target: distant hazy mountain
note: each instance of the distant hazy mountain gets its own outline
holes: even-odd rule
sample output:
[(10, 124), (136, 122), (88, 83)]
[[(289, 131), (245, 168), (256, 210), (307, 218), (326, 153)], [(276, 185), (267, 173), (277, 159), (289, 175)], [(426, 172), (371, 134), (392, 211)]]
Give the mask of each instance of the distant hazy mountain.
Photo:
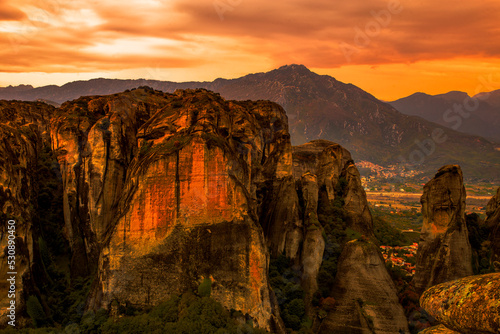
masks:
[(298, 145), (314, 139), (324, 139), (336, 142), (350, 150), (355, 161), (365, 160), (384, 166), (405, 162), (411, 168), (428, 172), (433, 175), (434, 171), (446, 164), (461, 164), (465, 178), (500, 179), (498, 171), (500, 167), (500, 150), (496, 144), (477, 136), (467, 135), (417, 117), (402, 114), (390, 105), (380, 101), (368, 93), (353, 85), (340, 82), (330, 76), (315, 74), (302, 65), (290, 65), (265, 73), (252, 74), (236, 79), (218, 79), (212, 82), (196, 82), (178, 83), (150, 80), (122, 80), (100, 79), (72, 82), (60, 87), (54, 86), (17, 90), (13, 87), (0, 90), (0, 98), (8, 99), (31, 100), (43, 99), (60, 103), (77, 98), (83, 95), (98, 95), (111, 94), (144, 85), (160, 90), (170, 92), (180, 88), (205, 88), (219, 93), (227, 99), (244, 100), (270, 100), (281, 104), (287, 112), (293, 144)]
[(389, 103), (399, 111), (408, 115), (414, 115), (422, 117), (428, 120), (461, 132), (478, 135), (500, 142), (500, 90), (492, 92), (479, 94), (471, 98), (467, 93), (454, 91), (444, 94), (433, 96), (422, 93), (418, 93)]

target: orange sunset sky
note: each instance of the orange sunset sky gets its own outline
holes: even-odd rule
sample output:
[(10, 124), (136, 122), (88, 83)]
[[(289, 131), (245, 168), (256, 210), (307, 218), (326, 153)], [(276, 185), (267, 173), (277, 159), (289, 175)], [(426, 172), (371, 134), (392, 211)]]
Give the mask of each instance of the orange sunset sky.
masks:
[(347, 1), (317, 0), (193, 0), (189, 1), (171, 0), (0, 0), (0, 86), (27, 84), (38, 86), (102, 77), (109, 78), (140, 78), (175, 81), (211, 81), (218, 77), (233, 78), (250, 73), (268, 71), (286, 64), (303, 64), (317, 73), (331, 75), (343, 82), (355, 84), (383, 100), (394, 100), (418, 91), (434, 94), (455, 90), (465, 91), (472, 95), (479, 92), (500, 89), (500, 0), (465, 1), (455, 0), (351, 0)]

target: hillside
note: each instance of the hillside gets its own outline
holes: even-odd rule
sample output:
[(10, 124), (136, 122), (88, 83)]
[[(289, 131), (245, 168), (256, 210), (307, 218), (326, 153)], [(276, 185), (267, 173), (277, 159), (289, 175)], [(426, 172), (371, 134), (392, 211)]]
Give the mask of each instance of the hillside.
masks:
[(500, 91), (479, 94), (471, 98), (467, 93), (456, 91), (433, 96), (422, 93), (416, 93), (410, 96), (391, 102), (391, 105), (404, 114), (418, 116), (446, 127), (454, 129), (461, 132), (486, 137), (496, 142), (500, 142), (500, 131), (498, 131), (500, 124)]

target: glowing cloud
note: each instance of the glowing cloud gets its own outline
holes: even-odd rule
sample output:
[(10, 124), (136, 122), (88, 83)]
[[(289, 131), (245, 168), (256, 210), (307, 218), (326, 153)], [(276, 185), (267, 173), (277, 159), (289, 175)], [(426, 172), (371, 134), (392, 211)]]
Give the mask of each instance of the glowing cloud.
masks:
[[(430, 92), (457, 89), (472, 90), (478, 75), (500, 72), (499, 61), (500, 45), (495, 37), (500, 31), (497, 21), (500, 5), (496, 0), (469, 2), (444, 1), (373, 0), (368, 4), (363, 0), (355, 0), (333, 3), (328, 0), (263, 1), (223, 0), (180, 1), (174, 0), (135, 0), (127, 2), (115, 0), (77, 0), (69, 2), (58, 0), (0, 0), (0, 85), (26, 83), (26, 73), (47, 73), (45, 84), (70, 82), (77, 73), (108, 73), (109, 77), (143, 73), (145, 68), (157, 68), (163, 79), (178, 80), (212, 80), (218, 77), (232, 77), (249, 73), (269, 70), (285, 64), (300, 63), (322, 73), (327, 73), (365, 88), (380, 98), (391, 99), (420, 90)], [(54, 73), (69, 73), (66, 77)]]

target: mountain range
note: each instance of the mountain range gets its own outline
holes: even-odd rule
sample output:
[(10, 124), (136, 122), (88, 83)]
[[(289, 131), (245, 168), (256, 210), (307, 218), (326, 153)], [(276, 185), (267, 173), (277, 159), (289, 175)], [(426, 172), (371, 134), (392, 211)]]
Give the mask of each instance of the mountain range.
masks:
[(430, 95), (422, 93), (416, 93), (407, 97), (394, 101), (389, 103), (403, 114), (419, 116), (425, 119), (462, 132), (485, 137), (496, 142), (500, 142), (500, 131), (498, 130), (500, 125), (500, 89), (492, 92), (477, 94), (471, 98), (466, 92), (453, 91), (445, 94), (435, 95)]
[(56, 104), (75, 99), (81, 96), (111, 94), (142, 86), (147, 86), (167, 92), (173, 92), (177, 89), (202, 88), (220, 93), (225, 99), (242, 100), (268, 100), (278, 103), (286, 110), (289, 122), (292, 145), (299, 145), (311, 140), (320, 139), (330, 140), (338, 143), (350, 150), (355, 161), (367, 161), (383, 166), (398, 165), (407, 170), (416, 170), (430, 175), (441, 166), (447, 164), (458, 164), (462, 166), (466, 178), (478, 180), (482, 179), (493, 180), (499, 179), (498, 170), (500, 166), (500, 145), (476, 135), (465, 134), (417, 116), (406, 115), (391, 105), (383, 102), (354, 85), (343, 83), (330, 76), (313, 73), (303, 65), (288, 65), (265, 73), (250, 74), (236, 79), (217, 79), (212, 82), (189, 82), (179, 83), (146, 79), (134, 80), (97, 79), (87, 81), (76, 81), (59, 87), (54, 85), (35, 88), (31, 86), (23, 86), (0, 88), (0, 98), (31, 101), (38, 100)]

